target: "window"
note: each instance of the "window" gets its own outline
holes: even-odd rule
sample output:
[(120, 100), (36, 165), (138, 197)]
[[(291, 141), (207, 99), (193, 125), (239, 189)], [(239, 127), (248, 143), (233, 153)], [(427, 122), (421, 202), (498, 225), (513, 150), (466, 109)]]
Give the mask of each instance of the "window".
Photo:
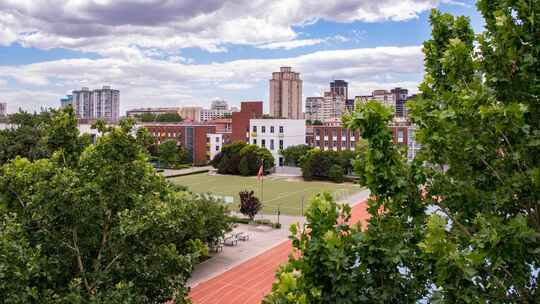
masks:
[(283, 140), (279, 140), (279, 149), (282, 150), (283, 150)]
[(270, 149), (273, 150), (274, 150), (274, 139), (270, 139)]
[(221, 147), (217, 146), (215, 148), (216, 151), (219, 151), (219, 148)]
[(257, 145), (257, 140), (255, 139), (253, 139), (253, 145)]
[(332, 136), (336, 137), (337, 136), (337, 132), (336, 129), (333, 129), (332, 132)]
[(325, 140), (324, 142), (324, 146), (327, 147), (328, 147), (328, 140)]
[(325, 127), (324, 132), (324, 136), (327, 136), (328, 135), (328, 131)]
[(261, 126), (261, 133), (265, 133), (266, 131), (266, 127), (265, 126)]
[(257, 126), (253, 126), (252, 130), (253, 132), (257, 132)]
[(397, 130), (397, 142), (399, 143), (403, 143), (404, 141), (404, 134), (403, 130)]
[(262, 139), (261, 142), (261, 147), (265, 148), (266, 147), (266, 143), (265, 139)]
[(320, 146), (320, 140), (316, 140), (316, 146)]
[(219, 137), (216, 137), (215, 140), (216, 143), (219, 143)]
[(284, 127), (283, 126), (279, 126), (279, 133), (283, 133), (284, 131)]
[(270, 126), (270, 133), (274, 133), (274, 126)]
[(318, 128), (315, 129), (315, 134), (318, 136), (320, 136), (320, 129)]

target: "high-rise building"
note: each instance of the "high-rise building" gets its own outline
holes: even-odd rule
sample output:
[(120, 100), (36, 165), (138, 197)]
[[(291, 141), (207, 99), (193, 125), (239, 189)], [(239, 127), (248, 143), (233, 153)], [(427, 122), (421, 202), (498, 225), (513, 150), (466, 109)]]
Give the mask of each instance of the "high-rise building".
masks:
[(393, 99), (395, 106), (395, 116), (398, 117), (405, 117), (406, 115), (405, 104), (408, 97), (408, 90), (406, 89), (400, 88), (398, 87), (391, 90), (391, 94), (393, 95)]
[(111, 86), (103, 86), (103, 88), (90, 91), (88, 87), (84, 87), (80, 90), (73, 91), (72, 104), (78, 117), (82, 119), (104, 119), (109, 122), (114, 123), (118, 122), (119, 116), (119, 103), (120, 94), (119, 90), (111, 89)]
[(338, 96), (342, 96), (346, 98), (344, 99), (348, 99), (348, 84), (346, 81), (342, 80), (335, 80), (332, 82), (330, 82), (330, 91), (333, 95)]
[(3, 116), (7, 115), (7, 103), (3, 102), (0, 102), (0, 117)]
[(62, 108), (64, 108), (68, 106), (72, 106), (73, 104), (73, 95), (65, 95), (67, 96), (60, 99), (61, 107)]
[(345, 96), (340, 95), (336, 95), (331, 92), (325, 92), (325, 94), (321, 109), (321, 117), (323, 121), (327, 120), (331, 120), (340, 119), (345, 112), (346, 100)]
[(300, 78), (300, 74), (292, 71), (291, 67), (281, 67), (279, 72), (272, 73), (272, 78), (269, 82), (269, 95), (270, 115), (277, 118), (301, 119), (303, 115), (302, 112), (302, 104), (301, 100), (302, 96), (302, 81)]
[(321, 108), (324, 101), (324, 97), (308, 97), (306, 98), (305, 107), (305, 118), (312, 121), (319, 120), (323, 120), (322, 116), (322, 112)]

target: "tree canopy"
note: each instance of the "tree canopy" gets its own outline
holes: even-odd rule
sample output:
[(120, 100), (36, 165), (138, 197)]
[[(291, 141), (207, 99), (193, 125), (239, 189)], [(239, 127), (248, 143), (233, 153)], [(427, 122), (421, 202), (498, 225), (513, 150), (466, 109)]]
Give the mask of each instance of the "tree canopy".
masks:
[(244, 142), (239, 141), (223, 146), (221, 152), (216, 155), (210, 164), (219, 170), (217, 171), (222, 174), (245, 175), (256, 175), (258, 172), (261, 164), (264, 164), (264, 171), (267, 172), (274, 166), (274, 158), (268, 149), (259, 147), (255, 145), (248, 144)]
[(74, 113), (68, 110), (61, 110), (53, 115), (51, 124), (44, 139), (53, 152), (50, 158), (32, 160), (18, 156), (0, 167), (0, 292), (4, 303), (163, 303), (170, 299), (183, 304), (187, 291), (186, 282), (195, 263), (208, 252), (205, 244), (215, 241), (229, 228), (225, 207), (212, 199), (178, 190), (157, 174), (148, 161), (143, 147), (138, 144), (138, 138), (132, 135), (133, 122), (126, 120), (118, 126), (108, 127), (99, 122), (96, 126), (102, 134), (94, 145), (83, 145), (74, 120)]
[(366, 230), (343, 224), (350, 214), (347, 206), (339, 207), (327, 195), (316, 198), (308, 211), (306, 227), (292, 228), (293, 244), (301, 253), (280, 270), (272, 292), (265, 301), (272, 303), (538, 303), (540, 299), (538, 276), (540, 265), (540, 88), (539, 80), (540, 32), (538, 26), (540, 6), (539, 1), (479, 0), (477, 5), (486, 22), (486, 32), (475, 37), (467, 19), (433, 11), (431, 15), (432, 38), (424, 43), (425, 73), (419, 97), (409, 103), (411, 118), (417, 127), (416, 140), (423, 146), (414, 161), (408, 163), (393, 144), (388, 124), (392, 114), (377, 102), (367, 102), (344, 120), (349, 128), (358, 130), (368, 141), (368, 149), (355, 166), (372, 195), (368, 202), (370, 217)]

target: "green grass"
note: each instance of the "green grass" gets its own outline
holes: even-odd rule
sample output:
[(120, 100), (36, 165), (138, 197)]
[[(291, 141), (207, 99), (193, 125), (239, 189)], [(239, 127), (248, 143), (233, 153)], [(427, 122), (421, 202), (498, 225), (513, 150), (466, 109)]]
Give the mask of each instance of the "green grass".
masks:
[[(291, 180), (284, 178), (279, 178), (265, 177), (263, 187), (263, 196), (261, 196), (261, 188), (260, 184), (255, 177), (247, 177), (227, 175), (219, 175), (211, 176), (206, 173), (171, 178), (170, 180), (175, 183), (186, 186), (193, 192), (202, 193), (209, 193), (219, 196), (226, 196), (234, 198), (234, 202), (230, 204), (232, 209), (238, 209), (239, 201), (238, 193), (243, 190), (253, 190), (258, 198), (262, 200), (263, 206), (262, 213), (269, 214), (277, 214), (278, 207), (282, 214), (295, 215), (299, 215), (306, 210), (309, 199), (319, 192), (326, 191), (333, 194), (339, 200), (363, 189), (359, 185), (348, 183), (337, 184), (329, 182), (311, 181), (311, 182)], [(302, 209), (302, 200), (304, 203)]]

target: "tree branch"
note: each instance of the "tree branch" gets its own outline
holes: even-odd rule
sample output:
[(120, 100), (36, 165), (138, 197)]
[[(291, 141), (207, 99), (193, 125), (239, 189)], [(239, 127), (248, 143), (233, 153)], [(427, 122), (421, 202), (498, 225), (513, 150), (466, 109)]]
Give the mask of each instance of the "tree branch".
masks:
[(79, 272), (81, 273), (85, 287), (89, 293), (92, 293), (92, 290), (87, 280), (84, 267), (82, 260), (81, 254), (77, 243), (78, 243), (77, 231), (76, 228), (72, 228), (73, 243), (73, 247), (75, 251), (76, 255), (77, 263), (79, 268)]

